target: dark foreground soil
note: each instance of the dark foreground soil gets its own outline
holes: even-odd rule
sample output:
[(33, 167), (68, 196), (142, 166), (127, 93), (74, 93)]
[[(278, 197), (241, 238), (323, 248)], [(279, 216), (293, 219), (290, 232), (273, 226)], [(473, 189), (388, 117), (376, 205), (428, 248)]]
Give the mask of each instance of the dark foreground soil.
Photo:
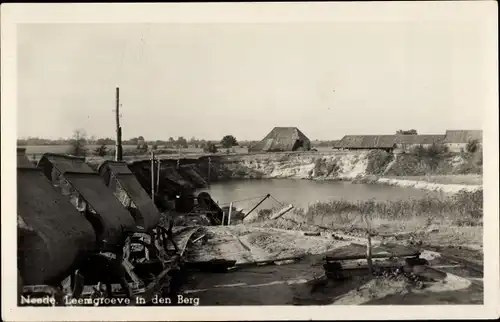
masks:
[(422, 289), (415, 287), (403, 278), (370, 277), (365, 273), (355, 275), (344, 281), (334, 281), (324, 278), (323, 259), (324, 255), (337, 251), (342, 248), (344, 252), (352, 246), (347, 236), (341, 241), (323, 236), (306, 236), (296, 231), (279, 231), (263, 228), (239, 225), (226, 227), (214, 227), (210, 233), (210, 237), (193, 256), (206, 260), (210, 257), (232, 259), (238, 263), (303, 254), (304, 258), (297, 262), (280, 265), (248, 267), (224, 273), (193, 273), (184, 288), (184, 295), (199, 298), (199, 305), (372, 305), (479, 304), (483, 303), (482, 268), (481, 252), (463, 248), (450, 251), (453, 257), (441, 256), (440, 251), (448, 254), (448, 248), (437, 248), (423, 253), (422, 257), (427, 257), (431, 266), (442, 272), (442, 278), (425, 283)]

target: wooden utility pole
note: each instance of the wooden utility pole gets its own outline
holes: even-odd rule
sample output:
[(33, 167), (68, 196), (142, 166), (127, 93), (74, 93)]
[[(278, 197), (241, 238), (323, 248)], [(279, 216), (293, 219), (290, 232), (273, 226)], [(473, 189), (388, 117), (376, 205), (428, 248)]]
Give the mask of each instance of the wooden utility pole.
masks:
[(120, 88), (116, 87), (116, 106), (115, 110), (116, 124), (116, 132), (117, 136), (116, 138), (115, 159), (117, 161), (122, 161), (123, 157), (122, 146), (122, 133), (120, 123), (120, 113), (119, 109), (120, 105), (119, 96), (119, 89)]
[(161, 159), (158, 158), (156, 161), (157, 168), (156, 171), (156, 189), (155, 191), (158, 193), (159, 189), (160, 173), (161, 167)]
[(155, 162), (155, 158), (154, 153), (155, 152), (151, 151), (151, 197), (154, 204), (155, 198), (155, 166), (154, 168)]
[(211, 170), (210, 172), (211, 168), (210, 170), (211, 166), (211, 159), (209, 155), (208, 160), (208, 186), (210, 186), (210, 180)]

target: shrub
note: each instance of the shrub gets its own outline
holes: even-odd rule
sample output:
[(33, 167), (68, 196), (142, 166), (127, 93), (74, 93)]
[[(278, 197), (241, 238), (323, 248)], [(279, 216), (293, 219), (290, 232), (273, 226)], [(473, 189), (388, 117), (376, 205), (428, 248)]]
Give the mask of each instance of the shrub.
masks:
[(484, 165), (483, 164), (483, 152), (481, 148), (476, 154), (477, 156), (475, 161), (475, 165), (480, 166)]
[(106, 145), (104, 144), (101, 145), (94, 150), (96, 151), (94, 151), (96, 155), (103, 157), (109, 154), (108, 149)]
[(423, 158), (426, 156), (426, 149), (422, 146), (424, 145), (419, 145), (410, 149), (410, 153), (422, 159)]
[(324, 168), (326, 168), (325, 160), (321, 159), (323, 158), (319, 158), (315, 160), (314, 167), (314, 176), (317, 177), (324, 175), (323, 167)]
[(479, 140), (475, 139), (469, 141), (466, 147), (466, 151), (470, 153), (474, 153), (478, 151), (479, 147)]
[(447, 146), (443, 144), (439, 144), (433, 143), (433, 144), (428, 147), (427, 146), (426, 153), (428, 157), (431, 157), (442, 156), (448, 152), (448, 148)]
[(214, 144), (210, 142), (208, 143), (204, 146), (203, 151), (209, 153), (217, 153), (218, 151), (218, 150), (215, 144)]
[(442, 144), (434, 144), (428, 147), (420, 146), (413, 147), (408, 154), (402, 154), (398, 156), (397, 160), (388, 173), (389, 175), (404, 176), (418, 176), (434, 174), (449, 174), (453, 169), (449, 162), (446, 162), (450, 155), (446, 146)]
[(337, 176), (338, 172), (340, 171), (340, 167), (336, 161), (337, 160), (332, 160), (327, 166), (327, 176)]
[(141, 143), (136, 146), (136, 149), (138, 153), (144, 153), (148, 151), (148, 145), (145, 143)]
[(379, 150), (374, 150), (369, 152), (368, 157), (367, 155), (368, 161), (366, 171), (367, 174), (371, 174), (378, 175), (383, 173), (388, 164), (392, 161), (394, 157), (392, 153), (387, 152)]

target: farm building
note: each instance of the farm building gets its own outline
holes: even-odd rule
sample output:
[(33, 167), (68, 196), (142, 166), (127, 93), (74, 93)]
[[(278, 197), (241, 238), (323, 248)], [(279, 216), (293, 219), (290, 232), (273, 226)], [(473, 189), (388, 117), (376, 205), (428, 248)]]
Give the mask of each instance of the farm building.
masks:
[(402, 152), (408, 151), (412, 148), (418, 146), (428, 147), (433, 144), (440, 144), (444, 139), (445, 135), (347, 135), (341, 140), (340, 140), (334, 148), (343, 149), (355, 150), (378, 149), (387, 151)]
[(375, 149), (390, 151), (394, 150), (396, 148), (395, 139), (396, 135), (346, 135), (339, 141), (336, 147), (340, 149), (358, 150)]
[(396, 152), (407, 152), (411, 149), (417, 146), (421, 146), (426, 148), (434, 144), (440, 144), (444, 141), (445, 135), (396, 135), (395, 141), (396, 147)]
[(263, 140), (251, 147), (250, 151), (264, 151), (269, 152), (288, 151), (307, 150), (307, 151), (311, 149), (311, 142), (298, 128), (294, 127), (275, 127)]
[(482, 143), (482, 130), (447, 130), (443, 143), (448, 147), (449, 151), (454, 152), (461, 152), (465, 151), (468, 143), (476, 139), (480, 143)]
[(340, 149), (340, 140), (335, 140), (333, 141), (332, 142), (332, 149)]

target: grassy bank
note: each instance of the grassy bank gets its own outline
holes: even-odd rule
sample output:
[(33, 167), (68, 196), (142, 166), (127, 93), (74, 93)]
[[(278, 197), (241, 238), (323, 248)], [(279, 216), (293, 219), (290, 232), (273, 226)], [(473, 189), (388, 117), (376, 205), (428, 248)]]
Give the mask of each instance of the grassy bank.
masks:
[(430, 197), (398, 201), (362, 201), (356, 202), (342, 201), (319, 202), (306, 209), (295, 209), (280, 219), (273, 221), (267, 220), (270, 211), (262, 211), (251, 221), (258, 222), (262, 226), (289, 229), (312, 230), (330, 229), (363, 235), (366, 227), (362, 217), (366, 215), (372, 228), (379, 234), (390, 234), (406, 232), (416, 238), (434, 244), (482, 244), (483, 193), (481, 190), (474, 192), (461, 192), (455, 195), (444, 198)]
[(472, 174), (465, 174), (463, 175), (438, 175), (416, 176), (383, 176), (384, 178), (393, 179), (405, 180), (418, 181), (423, 181), (432, 183), (443, 184), (449, 184), (472, 185), (482, 185), (483, 180), (482, 175)]
[[(441, 175), (454, 175), (477, 174), (482, 174), (482, 150), (472, 153), (467, 152), (461, 153), (451, 153), (444, 150), (435, 149), (437, 151), (423, 152), (419, 150), (408, 153), (397, 155), (393, 163), (385, 169), (382, 173), (389, 176), (418, 176)], [(384, 160), (389, 160), (391, 156), (386, 156)], [(385, 156), (379, 155), (378, 158), (383, 159)], [(382, 174), (374, 172), (373, 173), (367, 172), (371, 174)], [(376, 167), (374, 169), (380, 169)]]
[[(439, 146), (433, 146), (426, 148), (416, 148), (406, 153), (394, 154), (380, 150), (364, 151), (333, 151), (329, 153), (295, 153), (285, 154), (269, 153), (265, 154), (230, 157), (220, 166), (225, 178), (257, 179), (266, 178), (286, 178), (320, 180), (367, 180), (376, 183), (377, 180), (370, 180), (379, 177), (387, 177), (420, 181), (416, 177), (425, 178), (421, 181), (443, 184), (474, 184), (470, 182), (458, 182), (450, 176), (460, 176), (463, 180), (465, 175), (482, 175), (482, 151), (458, 153), (451, 153)], [(424, 180), (433, 176), (437, 178), (430, 181)], [(449, 177), (444, 179), (444, 175)]]

